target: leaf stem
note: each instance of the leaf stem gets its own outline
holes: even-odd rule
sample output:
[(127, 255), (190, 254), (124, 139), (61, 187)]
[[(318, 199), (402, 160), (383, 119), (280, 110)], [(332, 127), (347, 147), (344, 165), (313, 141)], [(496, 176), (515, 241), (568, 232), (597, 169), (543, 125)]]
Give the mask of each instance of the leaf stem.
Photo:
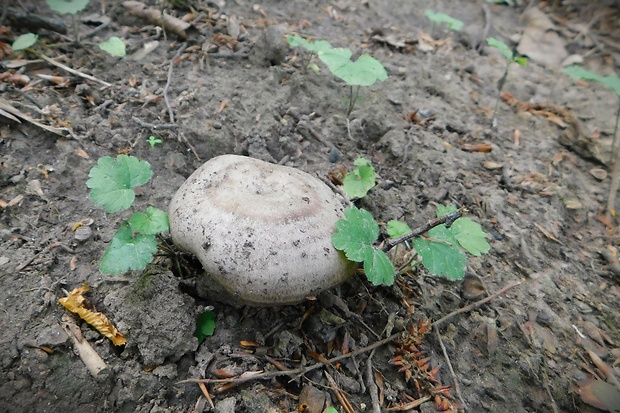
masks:
[(492, 127), (497, 127), (497, 112), (502, 91), (508, 75), (508, 72), (510, 63), (508, 63), (502, 76), (499, 80), (497, 84), (497, 88), (498, 90), (494, 109), (492, 119)]
[(456, 220), (462, 216), (464, 209), (462, 208), (458, 210), (451, 212), (440, 217), (430, 220), (426, 223), (414, 229), (409, 233), (397, 238), (387, 240), (382, 250), (386, 252), (395, 246), (410, 239), (417, 237), (435, 227), (444, 224), (449, 228)]
[(360, 86), (358, 85), (355, 89), (355, 96), (353, 91), (354, 89), (352, 84), (350, 87), (350, 95), (349, 104), (346, 116), (348, 120), (351, 114), (359, 94)]

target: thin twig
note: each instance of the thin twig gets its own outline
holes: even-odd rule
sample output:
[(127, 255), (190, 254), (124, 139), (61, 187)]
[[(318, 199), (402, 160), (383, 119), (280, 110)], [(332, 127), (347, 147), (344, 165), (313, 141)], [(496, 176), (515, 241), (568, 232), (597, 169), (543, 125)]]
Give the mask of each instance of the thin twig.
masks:
[[(318, 362), (309, 366), (293, 369), (280, 371), (258, 372), (246, 372), (239, 376), (221, 379), (208, 379), (192, 378), (180, 381), (176, 384), (187, 383), (209, 383), (232, 384), (240, 384), (255, 380), (270, 380), (277, 377), (285, 376), (294, 377), (304, 375), (310, 372), (327, 365), (331, 365), (341, 360), (360, 355), (373, 350), (393, 341), (402, 336), (404, 332), (397, 332), (384, 339), (379, 340), (372, 344), (349, 353), (334, 357), (325, 362)], [(449, 314), (433, 323), (435, 327), (452, 317), (456, 315), (470, 310), (476, 308), (522, 283), (516, 282), (508, 285), (491, 295), (477, 302)], [(421, 403), (429, 399), (429, 395), (425, 398), (416, 401)]]
[(615, 126), (614, 129), (614, 135), (612, 143), (612, 149), (610, 162), (613, 164), (612, 171), (611, 182), (608, 196), (607, 209), (607, 214), (616, 217), (615, 206), (615, 201), (617, 192), (620, 185), (620, 151), (617, 144), (618, 137), (617, 136), (618, 121), (620, 117), (620, 104), (617, 113)]
[(433, 326), (437, 326), (448, 320), (456, 315), (467, 312), (479, 307), (511, 289), (521, 284), (521, 282), (512, 282), (496, 292), (476, 302), (454, 311), (443, 317), (433, 322)]
[(355, 411), (346, 397), (343, 391), (339, 388), (337, 384), (330, 374), (326, 370), (324, 373), (327, 379), (334, 394), (345, 411), (347, 413), (355, 413)]
[(366, 361), (366, 385), (368, 390), (370, 394), (371, 399), (373, 408), (373, 413), (381, 413), (381, 408), (379, 400), (378, 392), (378, 388), (374, 380), (372, 361), (372, 357), (374, 356), (375, 350), (372, 350)]
[(212, 399), (205, 384), (203, 383), (198, 383), (199, 386), (205, 398), (206, 398), (210, 405), (212, 409), (215, 409)]
[(175, 124), (174, 113), (169, 102), (168, 95), (167, 93), (171, 83), (172, 79), (174, 64), (175, 60), (180, 57), (181, 54), (186, 47), (186, 43), (183, 43), (174, 56), (171, 60), (170, 63), (167, 77), (167, 81), (163, 91), (164, 100), (169, 113), (170, 119), (170, 124)]
[(437, 226), (444, 224), (449, 227), (459, 218), (463, 215), (464, 209), (460, 209), (444, 215), (441, 217), (430, 220), (425, 224), (413, 230), (409, 233), (397, 238), (387, 240), (383, 248), (384, 253), (388, 251), (395, 246), (412, 238), (419, 236), (424, 233)]
[(549, 385), (549, 379), (547, 371), (546, 363), (541, 364), (541, 370), (543, 386), (550, 400), (550, 402), (551, 408), (553, 413), (559, 413), (559, 410), (556, 403)]
[(439, 331), (439, 327), (435, 324), (434, 328), (436, 335), (445, 359), (447, 365), (453, 381), (456, 392), (460, 402), (463, 409), (467, 410), (466, 404), (463, 398), (462, 394), (460, 390), (460, 385), (453, 368), (445, 346), (442, 340), (441, 335)]
[(51, 64), (64, 70), (70, 73), (84, 78), (90, 80), (97, 82), (107, 87), (111, 87), (112, 84), (96, 78), (92, 76), (76, 70), (69, 67), (50, 58), (42, 54), (38, 54), (39, 57), (44, 60)]
[[(240, 376), (222, 379), (200, 379), (194, 378), (181, 381), (177, 383), (195, 382), (196, 383), (233, 383), (238, 384), (253, 380), (268, 380), (282, 376), (292, 376), (303, 375), (326, 365), (322, 361), (309, 366), (282, 371), (274, 371), (251, 374), (244, 373), (245, 377)], [(344, 359), (362, 354), (384, 345), (400, 337), (404, 333), (400, 332), (392, 335), (384, 339), (378, 341), (370, 345), (342, 355), (334, 357), (328, 360), (328, 364), (332, 364), (336, 362)]]
[(20, 271), (27, 267), (29, 265), (37, 258), (47, 253), (52, 249), (56, 247), (58, 247), (62, 244), (59, 242), (55, 242), (51, 244), (50, 244), (42, 249), (42, 250), (31, 257), (17, 266), (15, 269), (16, 271)]

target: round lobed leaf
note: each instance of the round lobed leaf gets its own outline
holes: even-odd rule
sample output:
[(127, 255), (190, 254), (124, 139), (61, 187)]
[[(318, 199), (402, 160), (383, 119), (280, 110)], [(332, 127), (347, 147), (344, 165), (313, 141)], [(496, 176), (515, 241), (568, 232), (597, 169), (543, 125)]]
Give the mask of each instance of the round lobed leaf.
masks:
[(51, 9), (61, 14), (76, 14), (82, 11), (88, 4), (90, 0), (45, 0)]
[(104, 42), (99, 44), (99, 48), (104, 51), (113, 56), (123, 58), (126, 54), (126, 50), (124, 42), (120, 38), (113, 36)]
[(124, 155), (120, 155), (116, 159), (107, 156), (101, 157), (89, 173), (89, 179), (86, 183), (87, 187), (91, 189), (90, 194), (90, 199), (96, 204), (105, 208), (106, 212), (113, 213), (129, 208), (132, 204), (135, 198), (133, 187), (142, 185), (149, 181), (152, 175), (152, 171), (148, 162), (140, 160), (135, 157)]
[(366, 54), (362, 55), (355, 61), (351, 61), (352, 51), (345, 48), (332, 48), (332, 49), (320, 51), (318, 54), (319, 58), (325, 63), (333, 74), (347, 83), (352, 86), (368, 86), (372, 85), (378, 81), (383, 81), (387, 79), (387, 72), (382, 64), (376, 59)]
[(99, 270), (104, 274), (110, 274), (117, 275), (122, 274), (129, 270), (143, 270), (152, 260), (153, 256), (157, 250), (157, 243), (153, 235), (149, 235), (141, 234), (134, 237), (129, 223), (124, 222), (115, 234), (101, 260)]
[(19, 51), (24, 50), (32, 46), (36, 43), (38, 39), (38, 35), (31, 33), (28, 33), (21, 35), (12, 43), (11, 48), (14, 51)]

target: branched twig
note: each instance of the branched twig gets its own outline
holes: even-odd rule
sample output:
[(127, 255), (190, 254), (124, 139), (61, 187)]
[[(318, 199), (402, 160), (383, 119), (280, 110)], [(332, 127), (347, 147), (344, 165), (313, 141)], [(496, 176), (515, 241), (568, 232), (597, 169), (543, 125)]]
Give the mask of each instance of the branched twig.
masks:
[(69, 67), (50, 58), (42, 54), (38, 54), (39, 57), (44, 60), (51, 64), (64, 70), (70, 73), (84, 78), (90, 80), (97, 82), (107, 87), (111, 87), (113, 85), (109, 83), (96, 78), (92, 76), (76, 70)]
[(492, 294), (487, 297), (476, 302), (454, 311), (434, 322), (433, 323), (434, 326), (437, 326), (458, 314), (464, 313), (472, 310), (482, 305), (503, 294), (509, 290), (521, 284), (521, 282), (514, 282), (507, 285), (498, 291)]
[(329, 373), (326, 370), (324, 373), (333, 392), (338, 401), (346, 413), (355, 413), (355, 411), (346, 397), (344, 393), (338, 386), (335, 381)]
[(444, 224), (449, 228), (456, 220), (462, 216), (464, 209), (460, 209), (444, 215), (441, 217), (430, 220), (425, 224), (413, 230), (409, 233), (397, 238), (387, 240), (383, 248), (384, 253), (388, 251), (395, 246), (410, 239), (417, 237), (435, 227)]
[[(181, 381), (177, 383), (195, 382), (196, 383), (215, 383), (226, 384), (230, 383), (239, 384), (254, 380), (268, 380), (282, 376), (292, 376), (303, 375), (326, 365), (323, 361), (307, 366), (289, 370), (279, 371), (263, 372), (251, 374), (244, 373), (245, 375), (230, 378), (220, 379), (200, 379), (194, 378)], [(378, 341), (370, 345), (342, 355), (334, 357), (328, 360), (328, 363), (331, 364), (344, 359), (362, 354), (384, 345), (400, 337), (404, 333), (400, 332), (392, 335), (384, 339)]]
[(175, 124), (174, 113), (169, 102), (167, 93), (171, 83), (173, 72), (174, 63), (176, 59), (180, 57), (181, 54), (186, 47), (186, 43), (183, 43), (176, 53), (172, 59), (171, 59), (167, 77), (167, 81), (163, 91), (164, 100), (169, 113), (170, 119), (170, 124)]
[(439, 330), (439, 327), (435, 324), (434, 329), (443, 354), (450, 373), (452, 377), (455, 389), (460, 402), (463, 409), (467, 410), (466, 404), (462, 396), (460, 389), (460, 385), (453, 368), (445, 346), (443, 343)]

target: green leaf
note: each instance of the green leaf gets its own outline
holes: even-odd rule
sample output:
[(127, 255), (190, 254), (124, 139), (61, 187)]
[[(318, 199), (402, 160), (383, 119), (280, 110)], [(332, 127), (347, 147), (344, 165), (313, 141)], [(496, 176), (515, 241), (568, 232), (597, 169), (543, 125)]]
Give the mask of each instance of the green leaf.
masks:
[(527, 65), (528, 59), (525, 57), (521, 56), (517, 56), (513, 58), (513, 61), (520, 65), (520, 66), (524, 67)]
[(427, 9), (425, 12), (425, 16), (430, 20), (435, 23), (443, 23), (447, 24), (448, 28), (453, 31), (460, 31), (464, 25), (463, 21), (454, 18), (446, 14), (439, 12), (434, 12), (433, 10)]
[(395, 220), (390, 220), (387, 224), (387, 233), (390, 238), (397, 238), (402, 236), (411, 232), (411, 228), (405, 223), (401, 221)]
[(480, 225), (469, 218), (466, 217), (460, 218), (455, 221), (450, 228), (450, 230), (460, 245), (466, 250), (473, 255), (476, 256), (486, 253), (490, 250), (490, 246), (486, 239), (486, 234)]
[(24, 50), (32, 46), (36, 43), (38, 39), (38, 35), (31, 33), (25, 33), (27, 34), (20, 35), (13, 43), (11, 47), (12, 51), (19, 51)]
[(453, 205), (447, 205), (447, 206), (440, 204), (437, 205), (436, 217), (439, 218), (449, 213), (457, 211), (457, 207)]
[(288, 42), (291, 47), (302, 47), (307, 50), (313, 53), (319, 53), (317, 52), (328, 50), (332, 48), (331, 44), (329, 42), (322, 40), (308, 41), (304, 38), (296, 34), (286, 36)]
[(113, 56), (118, 57), (123, 57), (126, 55), (126, 51), (124, 42), (120, 38), (113, 36), (103, 43), (99, 44), (99, 48), (104, 51)]
[(292, 47), (306, 47), (309, 43), (306, 39), (301, 36), (295, 34), (293, 35), (287, 35), (286, 37), (288, 44)]
[(161, 210), (151, 206), (148, 206), (145, 213), (137, 212), (132, 215), (128, 221), (133, 231), (140, 233), (153, 235), (169, 231), (169, 222), (167, 213)]
[(506, 43), (494, 37), (490, 37), (486, 39), (488, 45), (495, 48), (500, 51), (500, 52), (505, 58), (507, 62), (513, 61), (514, 55), (513, 51), (509, 47)]
[(365, 259), (363, 265), (365, 273), (369, 281), (375, 286), (382, 285), (390, 286), (394, 283), (395, 273), (394, 267), (384, 251), (374, 248), (370, 259)]
[(324, 413), (338, 413), (338, 410), (332, 406), (331, 406), (327, 408)]
[(140, 160), (135, 157), (124, 155), (120, 155), (116, 159), (106, 156), (100, 158), (97, 164), (91, 170), (89, 174), (89, 179), (86, 183), (87, 187), (91, 189), (90, 194), (90, 198), (95, 204), (105, 207), (106, 212), (111, 213), (130, 208), (136, 196), (131, 188), (145, 184), (152, 177), (152, 171), (148, 162)]
[(216, 325), (215, 321), (216, 319), (216, 315), (214, 311), (207, 310), (197, 316), (196, 321), (196, 330), (194, 335), (198, 338), (199, 343), (201, 343), (208, 337), (213, 335)]
[(128, 222), (124, 222), (115, 234), (101, 260), (99, 268), (102, 274), (109, 274), (118, 275), (130, 270), (143, 270), (152, 260), (153, 255), (157, 250), (157, 243), (153, 235), (140, 234), (134, 237), (130, 226)]
[(595, 81), (607, 87), (620, 96), (620, 78), (615, 75), (606, 76), (602, 76), (577, 65), (573, 65), (565, 68), (563, 70), (564, 73), (573, 78), (579, 80)]
[(616, 95), (620, 96), (620, 78), (614, 75), (610, 75), (603, 78), (601, 83), (616, 93)]
[(352, 205), (344, 210), (345, 218), (340, 219), (335, 223), (336, 231), (332, 236), (332, 244), (338, 250), (344, 251), (348, 259), (355, 262), (361, 262), (372, 259), (374, 253), (372, 245), (377, 239), (379, 235), (379, 227), (377, 223), (369, 212), (363, 209), (359, 209)]
[(90, 0), (45, 0), (51, 9), (61, 14), (76, 14), (84, 9), (88, 4)]
[(353, 171), (349, 172), (345, 177), (343, 181), (343, 188), (351, 200), (352, 199), (356, 199), (364, 197), (368, 192), (371, 189), (376, 185), (376, 174), (369, 160), (360, 157), (353, 163), (356, 167)]
[(345, 48), (331, 48), (333, 49), (323, 50), (318, 52), (319, 57), (327, 66), (333, 75), (341, 79), (351, 86), (369, 86), (379, 81), (387, 80), (387, 72), (382, 64), (374, 58), (366, 54), (362, 55), (355, 61), (351, 61), (352, 51)]
[(443, 277), (453, 281), (464, 278), (465, 272), (466, 257), (462, 250), (459, 248), (457, 238), (443, 225), (431, 229), (428, 233), (430, 239), (418, 238), (414, 239), (414, 245), (417, 252), (421, 257), (423, 264), (429, 271), (435, 275)]
[(603, 77), (578, 65), (570, 65), (572, 66), (565, 67), (562, 71), (569, 76), (575, 79), (580, 80), (597, 81), (595, 82), (603, 83), (604, 79)]

